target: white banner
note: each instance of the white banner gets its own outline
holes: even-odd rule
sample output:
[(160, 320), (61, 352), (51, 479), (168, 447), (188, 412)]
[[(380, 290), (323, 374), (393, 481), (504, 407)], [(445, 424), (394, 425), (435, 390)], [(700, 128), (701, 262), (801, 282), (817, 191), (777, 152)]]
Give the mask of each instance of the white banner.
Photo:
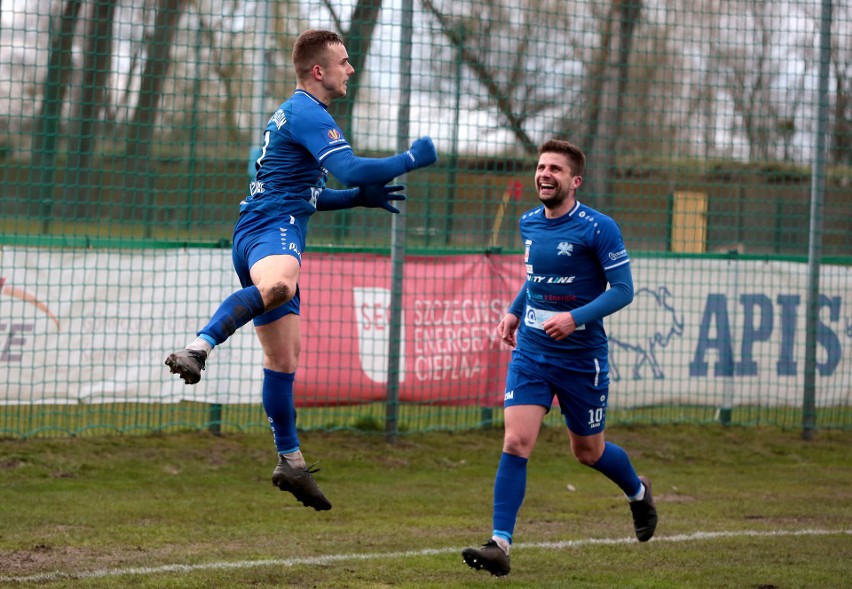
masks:
[[(0, 257), (0, 404), (202, 401), (220, 403), (259, 403), (262, 353), (249, 324), (213, 352), (200, 384), (189, 387), (170, 374), (162, 362), (169, 353), (184, 346), (207, 321), (222, 299), (240, 287), (231, 266), (230, 251), (209, 249), (128, 251), (62, 250), (4, 247)], [(807, 265), (783, 262), (633, 258), (636, 297), (630, 306), (605, 320), (610, 338), (611, 406), (686, 404), (721, 407), (801, 405), (805, 354)], [(402, 398), (451, 404), (500, 404), (508, 349), (502, 349), (492, 333), (505, 307), (520, 287), (525, 274), (521, 257), (459, 256), (443, 261), (423, 258), (406, 260), (406, 283), (417, 285), (403, 296), (404, 342), (401, 358)], [(329, 404), (382, 399), (386, 377), (387, 318), (389, 278), (387, 259), (379, 256), (306, 254), (303, 276), (303, 352), (296, 385), (310, 390), (306, 403)], [(823, 265), (817, 343), (817, 405), (852, 404), (852, 366), (847, 353), (852, 335), (850, 267)], [(443, 378), (424, 380), (424, 361), (435, 371), (436, 353), (441, 350)], [(441, 275), (442, 265), (457, 265), (452, 277)], [(436, 329), (437, 307), (441, 310), (441, 330)], [(425, 308), (434, 316), (425, 329)]]
[(225, 296), (239, 287), (227, 250), (67, 251), (3, 247), (0, 274), (4, 283), (0, 295), (0, 335), (5, 341), (0, 362), (1, 403), (94, 403), (120, 401), (169, 402), (192, 400), (215, 402), (258, 402), (262, 355), (250, 325), (236, 334), (227, 345), (212, 352), (216, 362), (226, 363), (230, 369), (223, 378), (206, 379), (191, 388), (169, 373), (163, 363), (168, 353), (186, 345)]
[[(631, 259), (636, 291), (633, 304), (605, 320), (610, 340), (610, 377), (615, 395), (611, 396), (613, 406), (668, 404), (693, 404), (726, 408), (744, 405), (801, 405), (804, 380), (807, 265), (787, 262), (666, 259)], [(850, 301), (852, 283), (849, 266), (822, 266), (821, 304), (817, 329), (817, 405), (849, 405), (852, 401), (852, 369), (847, 352), (852, 334)]]

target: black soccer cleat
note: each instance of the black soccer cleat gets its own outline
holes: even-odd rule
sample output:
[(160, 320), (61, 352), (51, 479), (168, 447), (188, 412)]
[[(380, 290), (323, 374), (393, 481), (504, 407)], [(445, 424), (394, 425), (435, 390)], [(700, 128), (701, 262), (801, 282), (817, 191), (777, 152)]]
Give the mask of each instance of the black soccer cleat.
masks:
[(289, 465), (283, 455), (279, 455), (279, 461), (273, 472), (272, 479), (273, 484), (281, 490), (292, 493), (298, 501), (307, 507), (312, 507), (318, 511), (331, 509), (332, 505), (324, 495), (313, 478), (312, 473), (317, 472), (319, 468), (306, 467), (294, 468)]
[(490, 540), (480, 548), (467, 548), (462, 551), (462, 556), (464, 561), (468, 566), (477, 570), (484, 569), (494, 576), (506, 576), (510, 571), (510, 557), (494, 540)]
[(185, 349), (169, 355), (165, 362), (170, 369), (171, 373), (177, 374), (184, 380), (186, 384), (195, 384), (199, 382), (201, 378), (201, 371), (205, 369), (205, 364), (207, 356), (206, 352), (202, 350), (195, 350)]
[(651, 539), (657, 526), (658, 519), (657, 512), (651, 490), (651, 483), (646, 477), (640, 476), (639, 478), (645, 488), (645, 497), (640, 501), (636, 501), (630, 502), (636, 536), (640, 542), (646, 542)]

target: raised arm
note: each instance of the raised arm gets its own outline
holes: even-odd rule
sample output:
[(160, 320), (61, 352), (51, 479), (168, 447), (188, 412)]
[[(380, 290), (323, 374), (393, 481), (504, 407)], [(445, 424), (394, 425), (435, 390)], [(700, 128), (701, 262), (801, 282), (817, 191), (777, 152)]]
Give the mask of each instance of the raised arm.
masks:
[(431, 139), (427, 136), (415, 140), (408, 151), (385, 158), (367, 158), (356, 156), (351, 149), (341, 150), (330, 155), (323, 161), (322, 165), (343, 184), (348, 187), (352, 187), (368, 185), (383, 185), (395, 178), (407, 172), (427, 166), (437, 161), (437, 151)]

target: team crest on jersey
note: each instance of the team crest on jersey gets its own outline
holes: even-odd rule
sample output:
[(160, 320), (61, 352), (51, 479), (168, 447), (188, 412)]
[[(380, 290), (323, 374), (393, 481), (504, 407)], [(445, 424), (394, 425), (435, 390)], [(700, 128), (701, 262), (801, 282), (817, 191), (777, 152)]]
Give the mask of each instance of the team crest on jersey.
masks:
[(573, 244), (566, 242), (560, 242), (557, 246), (557, 255), (562, 255), (571, 256), (573, 252)]
[(287, 122), (285, 114), (283, 109), (279, 109), (271, 116), (270, 122), (275, 124), (278, 130)]

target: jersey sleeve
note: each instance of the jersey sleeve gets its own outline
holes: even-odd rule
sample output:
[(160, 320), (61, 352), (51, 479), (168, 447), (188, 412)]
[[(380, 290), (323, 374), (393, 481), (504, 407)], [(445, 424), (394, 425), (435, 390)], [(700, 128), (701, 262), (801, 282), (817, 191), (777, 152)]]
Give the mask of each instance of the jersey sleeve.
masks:
[(514, 300), (507, 311), (508, 312), (520, 318), (523, 317), (524, 310), (524, 306), (526, 302), (526, 282), (524, 282)]
[(595, 227), (594, 248), (599, 261), (611, 287), (585, 305), (572, 310), (572, 315), (577, 325), (584, 325), (609, 315), (629, 304), (633, 298), (633, 288), (632, 275), (629, 264), (629, 259), (619, 226), (610, 218), (600, 214)]
[(319, 107), (314, 109), (303, 109), (293, 114), (290, 122), (290, 130), (293, 138), (307, 149), (321, 165), (326, 158), (335, 153), (352, 150), (342, 131), (331, 116), (325, 109)]
[(584, 325), (612, 314), (631, 303), (634, 295), (634, 287), (632, 279), (632, 275), (629, 264), (623, 264), (605, 272), (611, 287), (589, 303), (570, 311), (577, 326)]
[(612, 219), (605, 216), (599, 218), (596, 230), (595, 243), (595, 249), (601, 266), (605, 272), (629, 263), (629, 258), (620, 229), (616, 222)]
[(330, 154), (323, 166), (345, 185), (350, 187), (371, 184), (383, 185), (406, 171), (405, 162), (406, 154), (399, 154), (384, 158), (366, 158), (355, 156), (352, 150)]

